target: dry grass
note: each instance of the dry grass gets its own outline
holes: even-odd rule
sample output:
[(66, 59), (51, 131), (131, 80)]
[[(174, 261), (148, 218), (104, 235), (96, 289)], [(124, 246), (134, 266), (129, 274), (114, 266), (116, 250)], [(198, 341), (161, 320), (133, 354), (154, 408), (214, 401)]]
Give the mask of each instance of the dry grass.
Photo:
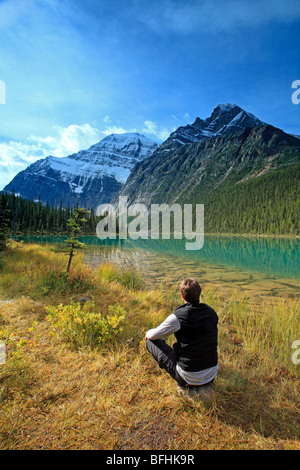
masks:
[[(95, 449), (118, 450), (144, 449), (159, 450), (238, 449), (299, 449), (298, 369), (291, 361), (290, 335), (281, 350), (272, 349), (271, 338), (283, 338), (280, 323), (294, 320), (300, 305), (293, 299), (282, 299), (278, 302), (255, 298), (251, 295), (217, 286), (204, 286), (204, 300), (216, 308), (220, 318), (219, 333), (220, 372), (215, 382), (215, 396), (206, 403), (178, 396), (175, 382), (158, 368), (146, 350), (143, 339), (145, 331), (165, 318), (180, 301), (177, 291), (147, 291), (123, 284), (117, 277), (108, 279), (98, 271), (92, 271), (81, 265), (82, 260), (78, 257), (74, 266), (83, 279), (82, 289), (76, 284), (75, 293), (72, 288), (55, 291), (55, 285), (45, 295), (40, 289), (45, 287), (42, 266), (64, 268), (66, 259), (43, 247), (25, 246), (12, 249), (3, 256), (4, 269), (0, 281), (1, 297), (7, 301), (0, 303), (0, 328), (16, 336), (4, 365), (0, 366), (0, 449)], [(112, 342), (99, 348), (73, 348), (53, 333), (47, 315), (46, 305), (66, 304), (87, 295), (100, 307), (121, 303), (127, 313), (125, 330)], [(29, 266), (39, 266), (39, 276)], [(282, 318), (281, 322), (274, 320), (274, 316)], [(273, 328), (269, 328), (273, 317)]]

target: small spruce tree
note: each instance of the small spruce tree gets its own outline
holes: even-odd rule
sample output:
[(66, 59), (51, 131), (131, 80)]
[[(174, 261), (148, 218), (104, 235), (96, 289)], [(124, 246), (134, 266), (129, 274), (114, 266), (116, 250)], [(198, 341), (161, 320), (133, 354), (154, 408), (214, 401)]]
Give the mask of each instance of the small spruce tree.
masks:
[(76, 250), (85, 248), (85, 244), (80, 242), (78, 239), (78, 235), (83, 231), (83, 227), (87, 220), (85, 217), (87, 215), (87, 211), (85, 208), (81, 208), (75, 207), (73, 215), (69, 219), (67, 223), (70, 231), (70, 238), (64, 241), (67, 244), (69, 256), (67, 269), (67, 273), (69, 272), (72, 260)]

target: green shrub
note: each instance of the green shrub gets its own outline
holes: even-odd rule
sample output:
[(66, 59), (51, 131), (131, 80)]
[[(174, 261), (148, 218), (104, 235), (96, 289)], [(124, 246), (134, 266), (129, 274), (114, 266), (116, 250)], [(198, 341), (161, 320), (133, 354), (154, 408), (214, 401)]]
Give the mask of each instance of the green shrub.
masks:
[(108, 306), (108, 313), (105, 315), (99, 312), (94, 312), (94, 306), (93, 302), (88, 302), (82, 308), (79, 302), (63, 306), (62, 304), (56, 307), (46, 307), (49, 313), (47, 319), (52, 325), (53, 331), (75, 347), (88, 346), (94, 347), (112, 340), (118, 333), (122, 331), (122, 327), (125, 317), (125, 310), (118, 304)]

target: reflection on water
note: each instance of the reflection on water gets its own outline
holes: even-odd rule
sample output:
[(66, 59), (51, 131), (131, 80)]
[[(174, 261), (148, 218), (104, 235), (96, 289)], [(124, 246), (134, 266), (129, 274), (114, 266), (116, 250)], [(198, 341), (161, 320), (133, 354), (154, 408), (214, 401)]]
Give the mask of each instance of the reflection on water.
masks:
[[(203, 249), (196, 251), (185, 251), (185, 240), (100, 240), (95, 236), (83, 236), (79, 239), (87, 245), (86, 254), (86, 262), (95, 265), (107, 260), (122, 266), (134, 267), (142, 273), (148, 285), (157, 285), (163, 281), (174, 284), (184, 277), (190, 276), (197, 277), (201, 283), (211, 282), (237, 285), (242, 288), (253, 289), (270, 294), (288, 294), (299, 295), (300, 260), (298, 239), (224, 236), (206, 236)], [(60, 237), (19, 237), (25, 241), (61, 243), (68, 237)]]

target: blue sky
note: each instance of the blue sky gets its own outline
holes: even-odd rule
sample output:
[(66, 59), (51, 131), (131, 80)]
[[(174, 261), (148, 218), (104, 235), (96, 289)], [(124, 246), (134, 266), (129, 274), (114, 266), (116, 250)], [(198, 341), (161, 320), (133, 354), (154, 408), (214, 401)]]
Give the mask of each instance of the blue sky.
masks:
[(0, 0), (0, 83), (5, 84), (5, 104), (0, 104), (0, 190), (18, 172), (33, 162), (48, 155), (65, 156), (94, 144), (110, 133), (132, 131), (140, 132), (157, 141), (165, 140), (175, 128), (193, 122), (197, 116), (204, 118), (209, 116), (218, 103), (235, 103), (265, 121), (290, 133), (300, 134), (300, 106), (292, 103), (292, 82), (300, 79), (300, 2), (296, 0), (60, 0)]

